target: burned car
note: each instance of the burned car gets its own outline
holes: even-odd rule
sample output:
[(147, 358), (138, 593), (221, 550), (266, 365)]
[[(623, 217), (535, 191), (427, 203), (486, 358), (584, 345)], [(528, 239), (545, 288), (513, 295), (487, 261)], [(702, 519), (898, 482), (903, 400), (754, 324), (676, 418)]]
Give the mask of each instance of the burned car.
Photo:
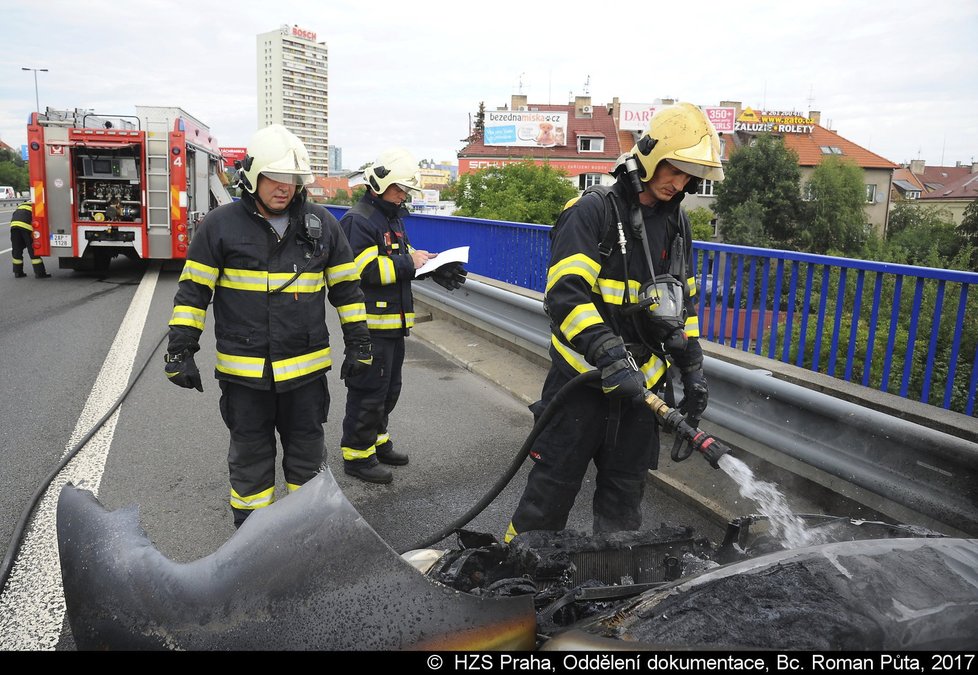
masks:
[(552, 650), (603, 649), (710, 650), (749, 649), (899, 650), (972, 648), (978, 641), (978, 540), (945, 537), (919, 528), (820, 516), (807, 517), (825, 543), (785, 551), (767, 532), (762, 516), (734, 520), (719, 546), (697, 537), (690, 528), (663, 526), (651, 531), (593, 535), (570, 531), (524, 533), (505, 545), (482, 533), (459, 530), (456, 549), (413, 550), (400, 555), (385, 543), (347, 500), (328, 469), (293, 494), (256, 513), (215, 553), (191, 563), (175, 563), (158, 552), (139, 525), (135, 507), (108, 512), (91, 493), (68, 484), (60, 493), (57, 518), (58, 541), (69, 626), (79, 649), (262, 650)]

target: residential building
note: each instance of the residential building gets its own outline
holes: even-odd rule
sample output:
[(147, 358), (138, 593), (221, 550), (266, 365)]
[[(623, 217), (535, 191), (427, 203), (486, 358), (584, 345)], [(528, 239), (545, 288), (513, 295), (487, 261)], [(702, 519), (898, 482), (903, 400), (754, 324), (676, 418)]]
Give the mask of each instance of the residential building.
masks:
[(334, 176), (340, 176), (346, 173), (345, 169), (343, 168), (342, 151), (341, 147), (330, 145), (328, 148), (328, 157), (329, 175)]
[(919, 199), (926, 189), (919, 178), (907, 167), (901, 167), (894, 171), (893, 180), (893, 188), (891, 192), (891, 202), (902, 201), (913, 201)]
[(970, 167), (961, 167), (969, 170), (956, 178), (949, 180), (938, 188), (920, 195), (920, 203), (932, 207), (944, 207), (950, 212), (953, 224), (958, 225), (962, 223), (964, 212), (971, 203), (978, 199), (978, 163), (974, 163)]
[[(568, 105), (529, 104), (525, 95), (513, 95), (509, 106), (486, 112), (483, 131), (474, 133), (459, 154), (459, 174), (530, 159), (538, 164), (546, 163), (565, 170), (570, 181), (581, 191), (593, 184), (608, 184), (614, 181), (609, 174), (622, 153), (628, 152), (647, 129), (649, 120), (656, 108), (676, 103), (674, 99), (660, 99), (652, 103), (624, 103), (616, 97), (608, 105), (592, 106), (590, 96), (578, 96)], [(720, 135), (722, 159), (726, 162), (736, 149), (749, 143), (759, 133), (772, 133), (781, 137), (785, 145), (798, 155), (802, 191), (824, 156), (840, 156), (852, 161), (863, 169), (866, 189), (866, 220), (879, 234), (885, 232), (894, 170), (898, 165), (864, 148), (821, 125), (819, 112), (767, 111), (743, 107), (740, 101), (723, 101), (717, 106), (702, 106)], [(716, 186), (709, 180), (700, 182), (698, 193), (687, 196), (683, 204), (689, 211), (701, 206), (712, 210)]]
[(257, 52), (258, 128), (273, 124), (282, 124), (298, 136), (307, 148), (314, 174), (325, 176), (329, 174), (328, 112), (328, 65), (326, 42), (317, 42), (316, 33), (296, 26), (283, 25), (280, 29), (257, 35)]
[(530, 104), (525, 95), (513, 95), (509, 106), (486, 112), (482, 133), (474, 133), (459, 154), (458, 174), (462, 175), (482, 169), (530, 160), (537, 164), (546, 164), (564, 171), (580, 191), (594, 184), (613, 182), (609, 174), (622, 152), (612, 106), (592, 106), (590, 96), (577, 96), (574, 101), (565, 105)]

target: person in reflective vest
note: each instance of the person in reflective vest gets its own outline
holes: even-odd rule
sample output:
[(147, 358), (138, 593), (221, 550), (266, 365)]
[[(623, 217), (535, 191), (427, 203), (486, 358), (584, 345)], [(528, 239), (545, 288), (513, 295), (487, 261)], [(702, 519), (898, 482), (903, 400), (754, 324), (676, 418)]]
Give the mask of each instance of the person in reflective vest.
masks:
[(19, 205), (11, 216), (10, 225), (11, 253), (14, 278), (23, 278), (27, 276), (23, 269), (24, 262), (23, 255), (25, 251), (30, 258), (35, 278), (48, 278), (52, 276), (46, 271), (43, 259), (34, 254), (33, 241), (33, 204), (28, 200)]
[[(406, 465), (409, 460), (407, 453), (395, 450), (388, 428), (389, 418), (399, 399), (402, 385), (401, 371), (405, 353), (405, 338), (414, 324), (415, 318), (411, 283), (418, 278), (416, 271), (434, 255), (412, 247), (404, 227), (403, 216), (407, 214), (404, 204), (410, 192), (421, 190), (418, 162), (404, 148), (393, 148), (384, 152), (363, 173), (367, 192), (343, 217), (340, 222), (354, 252), (367, 308), (367, 320), (374, 346), (374, 362), (363, 374), (346, 379), (347, 399), (341, 443), (345, 473), (364, 481), (383, 484), (392, 482), (393, 474), (384, 465)], [(447, 290), (456, 290), (465, 280), (466, 272), (460, 263), (449, 263), (434, 270), (429, 276)]]
[(691, 227), (680, 204), (686, 193), (695, 192), (701, 179), (723, 180), (719, 136), (704, 113), (692, 104), (682, 103), (656, 111), (644, 136), (616, 163), (614, 185), (590, 189), (563, 210), (550, 234), (551, 250), (544, 304), (552, 326), (550, 354), (552, 364), (543, 386), (541, 399), (529, 407), (537, 420), (564, 386), (581, 373), (600, 370), (599, 384), (572, 387), (546, 427), (541, 430), (529, 452), (534, 465), (504, 538), (507, 542), (524, 531), (563, 529), (591, 461), (597, 468), (592, 508), (594, 531), (603, 532), (639, 529), (647, 470), (657, 468), (659, 446), (657, 417), (643, 401), (647, 390), (657, 391), (665, 385), (667, 368), (673, 363), (680, 370), (685, 398), (678, 407), (688, 416), (697, 419), (707, 406), (708, 394), (694, 300), (696, 285), (692, 270)]
[(274, 502), (276, 469), (276, 431), (282, 443), (282, 467), (288, 490), (296, 490), (319, 472), (325, 457), (324, 428), (330, 399), (325, 376), (334, 362), (325, 312), (327, 299), (339, 315), (345, 349), (340, 377), (350, 377), (367, 368), (373, 358), (363, 297), (351, 249), (336, 219), (324, 207), (308, 202), (304, 187), (313, 181), (308, 152), (300, 140), (282, 125), (271, 125), (255, 133), (237, 173), (243, 197), (209, 212), (192, 239), (174, 300), (165, 365), (166, 376), (176, 385), (204, 391), (194, 358), (212, 297), (217, 352), (215, 374), (221, 387), (220, 410), (229, 432), (230, 504), (236, 528), (253, 512)]

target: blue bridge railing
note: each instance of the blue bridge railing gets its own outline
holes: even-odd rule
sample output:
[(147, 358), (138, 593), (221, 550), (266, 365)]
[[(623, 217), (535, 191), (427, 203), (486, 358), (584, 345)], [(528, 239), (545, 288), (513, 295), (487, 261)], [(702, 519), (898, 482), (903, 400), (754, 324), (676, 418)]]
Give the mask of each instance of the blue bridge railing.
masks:
[[(696, 241), (693, 246), (699, 299), (700, 329), (705, 339), (866, 386), (973, 416), (978, 378), (978, 298), (968, 290), (978, 283), (977, 273), (910, 266)], [(469, 245), (469, 271), (541, 293), (545, 289), (549, 252), (549, 226), (458, 217), (412, 214), (406, 223), (413, 246), (433, 251)], [(346, 208), (329, 206), (330, 211), (339, 219)]]

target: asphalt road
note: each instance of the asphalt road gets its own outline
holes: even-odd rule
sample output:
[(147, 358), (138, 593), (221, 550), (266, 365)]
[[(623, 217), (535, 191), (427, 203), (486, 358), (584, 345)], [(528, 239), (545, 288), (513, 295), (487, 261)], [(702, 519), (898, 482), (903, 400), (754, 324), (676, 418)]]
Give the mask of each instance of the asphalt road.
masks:
[[(10, 579), (0, 595), (0, 648), (11, 650), (74, 650), (74, 643), (65, 625), (53, 515), (58, 492), (66, 480), (91, 490), (108, 509), (137, 508), (141, 525), (160, 552), (176, 562), (189, 562), (211, 554), (234, 534), (228, 504), (227, 433), (218, 411), (219, 388), (213, 379), (214, 345), (211, 325), (204, 333), (197, 361), (204, 376), (204, 393), (169, 385), (162, 373), (163, 338), (179, 271), (155, 269), (117, 258), (104, 276), (58, 270), (56, 261), (47, 260), (51, 280), (18, 279), (0, 273), (0, 370), (3, 374), (5, 398), (0, 425), (4, 452), (0, 457), (0, 529), (8, 555), (17, 554)], [(437, 320), (422, 324), (407, 343), (403, 393), (390, 425), (397, 448), (410, 454), (410, 465), (393, 468), (396, 480), (388, 486), (369, 484), (345, 476), (338, 448), (346, 393), (335, 370), (328, 375), (332, 402), (326, 430), (327, 464), (350, 502), (393, 550), (403, 550), (443, 529), (480, 500), (517, 454), (533, 427), (524, 392), (541, 372), (471, 337), (466, 348), (482, 353), (486, 366), (497, 358), (500, 372), (519, 372), (510, 382), (489, 380), (445, 354)], [(644, 508), (646, 524), (691, 525), (698, 534), (716, 541), (723, 535), (720, 523), (650, 483)], [(520, 495), (528, 466), (524, 467), (499, 496), (466, 527), (501, 536)], [(62, 457), (123, 395), (122, 404), (44, 493), (44, 486)], [(568, 526), (589, 531), (592, 482), (588, 476)], [(34, 494), (45, 494), (22, 532), (21, 519)], [(335, 314), (330, 311), (331, 333), (340, 335)], [(9, 263), (9, 252), (1, 248), (0, 262)]]

